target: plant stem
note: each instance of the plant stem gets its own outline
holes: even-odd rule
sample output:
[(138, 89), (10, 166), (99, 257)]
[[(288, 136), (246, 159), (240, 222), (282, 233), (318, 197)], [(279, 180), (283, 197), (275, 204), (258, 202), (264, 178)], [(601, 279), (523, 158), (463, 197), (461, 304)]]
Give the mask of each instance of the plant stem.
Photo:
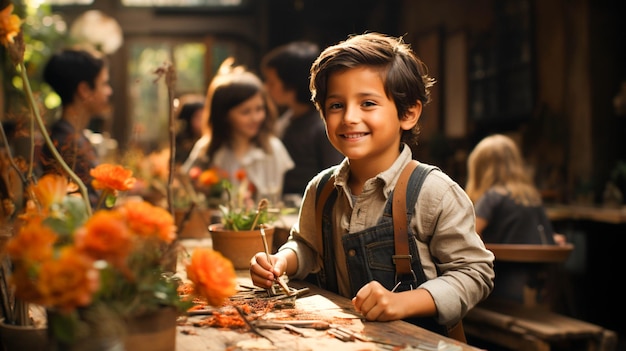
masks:
[(166, 78), (166, 82), (168, 94), (168, 101), (169, 133), (170, 151), (168, 179), (167, 194), (168, 205), (170, 213), (174, 216), (173, 193), (173, 184), (175, 168), (175, 164), (176, 142), (175, 144), (176, 132), (173, 107), (175, 77), (175, 72), (170, 62), (167, 69)]
[(27, 96), (31, 110), (33, 114), (44, 139), (48, 147), (57, 161), (73, 181), (78, 185), (85, 204), (88, 216), (92, 216), (92, 210), (85, 184), (67, 164), (57, 150), (52, 141), (48, 133), (45, 125), (39, 111), (36, 107), (36, 103), (32, 91), (26, 71), (26, 68), (23, 61), (19, 63), (20, 72), (23, 82), (24, 90)]
[(21, 180), (23, 184), (26, 184), (27, 180), (15, 162), (14, 158), (13, 158), (10, 146), (2, 123), (0, 123), (0, 135), (2, 138), (3, 144), (5, 148), (7, 151), (8, 158), (11, 166), (17, 173)]

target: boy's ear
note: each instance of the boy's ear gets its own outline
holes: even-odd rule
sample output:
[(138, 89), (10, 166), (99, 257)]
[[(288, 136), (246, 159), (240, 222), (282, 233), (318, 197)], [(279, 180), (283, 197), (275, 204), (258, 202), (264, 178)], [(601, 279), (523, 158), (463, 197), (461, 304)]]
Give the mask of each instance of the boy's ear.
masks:
[(402, 130), (409, 130), (413, 128), (417, 123), (421, 115), (423, 105), (421, 101), (417, 101), (417, 103), (413, 106), (408, 109), (403, 117), (400, 121)]

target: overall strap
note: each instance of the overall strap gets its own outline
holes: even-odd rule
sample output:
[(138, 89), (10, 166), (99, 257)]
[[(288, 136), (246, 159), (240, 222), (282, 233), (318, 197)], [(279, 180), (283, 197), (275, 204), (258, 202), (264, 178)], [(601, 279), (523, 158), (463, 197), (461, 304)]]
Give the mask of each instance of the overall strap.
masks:
[[(324, 216), (330, 216), (331, 210), (336, 200), (338, 193), (334, 185), (335, 179), (334, 174), (335, 166), (324, 174), (318, 185), (316, 196), (316, 219), (317, 231), (316, 244), (320, 251), (319, 253), (322, 258), (322, 267), (318, 273), (314, 275), (317, 285), (327, 290), (338, 293), (338, 287), (336, 273), (333, 267), (335, 259), (334, 251), (332, 249), (332, 230), (324, 230), (325, 220)], [(326, 221), (330, 221), (330, 218), (326, 218)]]
[(406, 210), (406, 189), (409, 178), (419, 163), (413, 159), (409, 164), (406, 165), (399, 178), (393, 192), (392, 213), (393, 218), (394, 236), (395, 255), (391, 256), (396, 267), (396, 275), (410, 274), (412, 272), (411, 265), (411, 257), (408, 245), (409, 241), (408, 234), (408, 228)]
[[(416, 161), (412, 161), (403, 171), (392, 195), (393, 199), (392, 213), (394, 226), (394, 242), (396, 250), (394, 257), (394, 262), (396, 265), (396, 279), (404, 274), (410, 274), (415, 280), (415, 274), (411, 269), (411, 257), (408, 246), (408, 227), (407, 218), (412, 218), (415, 205), (425, 179), (428, 174), (438, 167), (421, 163), (418, 166)], [(454, 326), (450, 328), (446, 328), (437, 324), (433, 319), (428, 319), (425, 325), (418, 324), (428, 329), (462, 342), (467, 342), (462, 321), (460, 321)], [(421, 270), (418, 274), (424, 275), (421, 263), (418, 262), (417, 269)], [(411, 185), (411, 189), (407, 189), (407, 184)], [(419, 251), (415, 253), (419, 256)]]
[(323, 245), (323, 232), (322, 234), (324, 208), (326, 204), (331, 193), (336, 190), (334, 184), (335, 177), (333, 173), (336, 167), (331, 167), (322, 177), (318, 185), (316, 196), (316, 207), (315, 211), (317, 230), (318, 233), (317, 238), (317, 247), (322, 249)]
[[(437, 167), (428, 165), (412, 160), (405, 168), (401, 174), (392, 195), (392, 211), (394, 231), (394, 237), (395, 253), (393, 260), (396, 267), (396, 277), (407, 274), (416, 276), (411, 267), (411, 255), (409, 251), (409, 242), (407, 218), (411, 218), (414, 210), (414, 206), (426, 176)], [(409, 178), (413, 189), (408, 190)], [(407, 209), (407, 194), (410, 194), (408, 201), (409, 206)]]

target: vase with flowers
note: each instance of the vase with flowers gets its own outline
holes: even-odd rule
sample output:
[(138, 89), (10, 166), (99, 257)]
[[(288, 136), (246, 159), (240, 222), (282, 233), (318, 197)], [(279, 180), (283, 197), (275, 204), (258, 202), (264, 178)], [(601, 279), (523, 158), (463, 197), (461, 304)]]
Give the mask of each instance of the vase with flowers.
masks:
[[(176, 257), (169, 252), (176, 249), (172, 244), (176, 238), (173, 217), (164, 209), (143, 201), (127, 201), (115, 206), (99, 208), (89, 217), (86, 212), (83, 199), (67, 194), (68, 182), (63, 176), (45, 175), (30, 189), (36, 198), (29, 200), (26, 212), (21, 216), (22, 222), (17, 233), (7, 244), (7, 252), (14, 265), (11, 283), (15, 288), (15, 296), (20, 300), (45, 306), (48, 310), (48, 330), (59, 349), (82, 350), (97, 344), (93, 340), (99, 340), (106, 350), (116, 350), (124, 341), (127, 320), (170, 307), (183, 314), (192, 304), (192, 299), (179, 296), (178, 289), (182, 281), (166, 268), (172, 264), (166, 260)], [(131, 173), (120, 166), (104, 164), (92, 170), (94, 188), (102, 190), (102, 204), (112, 204), (119, 190), (128, 190), (134, 182)], [(230, 283), (204, 287), (202, 280), (197, 280), (201, 293), (224, 296), (234, 293), (234, 270), (227, 262), (221, 270), (225, 272), (223, 279)], [(205, 274), (195, 271), (208, 269), (198, 265), (189, 267), (188, 276), (194, 278)]]
[[(232, 263), (211, 249), (197, 250), (187, 257), (186, 274), (194, 290), (183, 295), (179, 293), (182, 279), (174, 272), (179, 252), (176, 239), (176, 229), (171, 212), (142, 200), (117, 201), (120, 192), (130, 190), (136, 182), (131, 171), (119, 165), (103, 164), (91, 170), (92, 186), (100, 192), (100, 200), (95, 211), (91, 207), (85, 185), (65, 162), (50, 140), (31, 91), (23, 59), (25, 42), (20, 32), (21, 19), (11, 13), (12, 4), (0, 12), (0, 43), (6, 46), (13, 62), (18, 66), (32, 116), (31, 125), (37, 124), (43, 138), (66, 175), (45, 175), (38, 180), (32, 175), (32, 167), (26, 167), (28, 174), (22, 174), (23, 169), (17, 166), (9, 152), (10, 163), (20, 176), (25, 193), (26, 204), (14, 224), (13, 235), (6, 245), (6, 253), (10, 261), (10, 270), (1, 272), (3, 301), (12, 300), (12, 305), (5, 311), (25, 311), (30, 304), (46, 307), (47, 311), (47, 330), (51, 340), (49, 350), (124, 350), (128, 323), (165, 307), (176, 310), (175, 316), (186, 311), (196, 297), (207, 299), (210, 304), (219, 305), (236, 291), (236, 277)], [(26, 313), (12, 313), (6, 322), (18, 325), (28, 325), (30, 320)], [(174, 349), (175, 345), (167, 345), (165, 349)]]
[(177, 226), (181, 229), (181, 237), (191, 237), (193, 238), (204, 237), (208, 234), (208, 226), (219, 222), (221, 215), (218, 207), (225, 202), (224, 191), (229, 182), (227, 173), (219, 168), (215, 167), (203, 170), (198, 167), (192, 167), (187, 174), (179, 174), (178, 183), (180, 187), (176, 197), (176, 203), (183, 206), (178, 206), (175, 213)]
[(129, 190), (134, 182), (132, 175), (120, 166), (103, 164), (91, 171), (94, 187), (102, 191), (100, 206), (91, 216), (85, 209), (85, 200), (67, 193), (71, 186), (64, 177), (52, 174), (43, 176), (36, 185), (29, 187), (33, 196), (28, 202), (18, 230), (7, 245), (7, 252), (13, 263), (11, 282), (17, 299), (44, 306), (48, 309), (48, 331), (60, 345), (80, 345), (81, 341), (96, 338), (104, 342), (122, 340), (124, 318), (148, 312), (164, 306), (170, 306), (184, 311), (187, 302), (180, 300), (177, 294), (178, 281), (166, 274), (169, 263), (162, 258), (175, 257), (168, 252), (174, 249), (175, 229), (172, 218), (167, 211), (142, 201), (128, 202), (110, 208), (119, 190)]

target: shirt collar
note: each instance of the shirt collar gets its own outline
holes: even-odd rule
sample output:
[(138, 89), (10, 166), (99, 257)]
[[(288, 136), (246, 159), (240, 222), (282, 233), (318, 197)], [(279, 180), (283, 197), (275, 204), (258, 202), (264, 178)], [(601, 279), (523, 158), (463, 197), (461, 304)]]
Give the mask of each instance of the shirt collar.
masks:
[[(386, 199), (393, 190), (402, 170), (412, 159), (412, 153), (410, 147), (402, 142), (402, 150), (398, 158), (394, 162), (390, 168), (378, 174), (375, 178), (380, 180), (379, 184), (383, 184), (383, 192)], [(349, 159), (345, 158), (340, 164), (337, 170), (335, 170), (335, 186), (338, 187), (347, 188), (347, 181), (349, 176), (350, 168)]]

